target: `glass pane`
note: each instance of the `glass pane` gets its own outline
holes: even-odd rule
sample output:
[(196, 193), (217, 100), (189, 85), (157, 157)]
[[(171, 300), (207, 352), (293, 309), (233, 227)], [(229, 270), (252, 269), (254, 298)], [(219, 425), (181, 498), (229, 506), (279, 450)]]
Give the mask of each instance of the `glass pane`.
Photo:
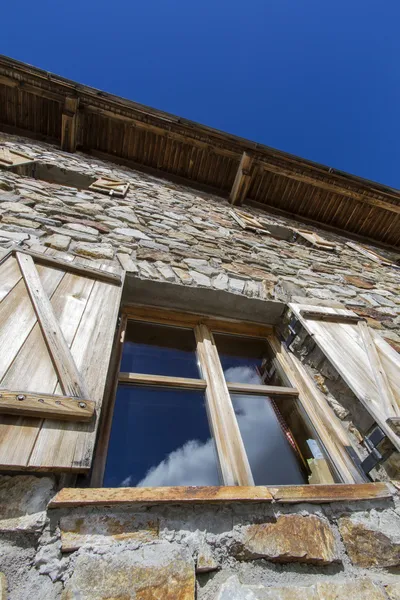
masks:
[(261, 384), (267, 384), (271, 383), (268, 370), (271, 366), (268, 357), (268, 347), (265, 341), (261, 339), (216, 333), (214, 339), (216, 344), (226, 381), (238, 383)]
[(130, 321), (127, 328), (120, 371), (192, 378), (199, 378), (200, 374), (197, 359), (194, 332), (188, 329), (166, 326), (162, 325)]
[(118, 388), (103, 486), (107, 487), (160, 486), (199, 486), (220, 485), (214, 442), (210, 433), (203, 392), (197, 391), (120, 385)]
[(307, 483), (307, 467), (301, 464), (300, 455), (296, 456), (297, 450), (289, 431), (279, 413), (274, 407), (274, 403), (267, 396), (261, 396), (232, 394), (232, 401), (242, 438), (256, 485), (293, 485)]

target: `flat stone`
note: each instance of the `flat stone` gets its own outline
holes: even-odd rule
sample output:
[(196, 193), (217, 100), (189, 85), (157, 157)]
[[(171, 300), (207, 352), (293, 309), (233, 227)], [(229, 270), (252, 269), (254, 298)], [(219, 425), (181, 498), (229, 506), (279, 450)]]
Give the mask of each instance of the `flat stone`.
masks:
[(211, 282), (210, 278), (206, 275), (203, 274), (196, 271), (190, 270), (189, 273), (194, 281), (200, 286), (211, 287)]
[(167, 262), (171, 261), (172, 257), (169, 253), (155, 250), (147, 249), (148, 248), (139, 247), (137, 251), (137, 258), (143, 260), (147, 260), (153, 262), (160, 261), (164, 262), (167, 261)]
[(158, 538), (159, 525), (157, 520), (148, 518), (145, 515), (139, 514), (114, 513), (113, 515), (100, 511), (96, 514), (90, 514), (84, 512), (63, 517), (60, 520), (60, 524), (62, 551), (67, 552), (74, 551), (84, 545), (107, 545), (129, 540), (133, 540), (144, 543), (153, 541)]
[(73, 574), (61, 596), (61, 600), (133, 600), (193, 600), (195, 593), (195, 574), (193, 561), (188, 552), (172, 544), (160, 543), (141, 547), (137, 550), (129, 550), (103, 554), (87, 554), (83, 553), (77, 556)]
[(6, 577), (4, 573), (0, 572), (0, 600), (7, 600), (7, 582)]
[(71, 237), (57, 234), (53, 234), (48, 237), (44, 240), (44, 245), (58, 250), (67, 250), (69, 245), (71, 241)]
[(189, 272), (185, 270), (178, 267), (173, 267), (173, 270), (181, 281), (186, 284), (191, 284), (193, 280), (193, 278), (189, 273)]
[(277, 518), (276, 522), (243, 526), (241, 546), (236, 554), (238, 558), (246, 560), (256, 558), (265, 558), (269, 560), (280, 562), (298, 562), (314, 564), (329, 564), (338, 561), (338, 557), (334, 535), (328, 523), (316, 516), (282, 515)]
[(214, 571), (219, 569), (219, 565), (215, 558), (211, 549), (209, 545), (205, 543), (202, 543), (199, 548), (197, 553), (196, 566), (196, 573), (202, 573)]
[(140, 272), (137, 266), (133, 261), (127, 254), (121, 252), (117, 253), (117, 257), (122, 267), (126, 272), (136, 273)]
[(40, 224), (29, 219), (21, 217), (13, 216), (8, 214), (4, 214), (1, 219), (1, 224), (7, 224), (16, 225), (25, 228), (36, 229), (40, 227)]
[(387, 595), (390, 600), (400, 600), (400, 583), (393, 583), (395, 584), (390, 584), (385, 587), (385, 590)]
[[(127, 207), (120, 207), (120, 209), (110, 209), (106, 210), (107, 215), (112, 218), (114, 218), (132, 225), (138, 224), (139, 220), (132, 210)], [(123, 208), (128, 209), (126, 212)]]
[(21, 202), (4, 202), (0, 204), (0, 206), (1, 210), (5, 210), (16, 213), (25, 213), (27, 214), (32, 213), (36, 213), (35, 212), (32, 208)]
[(344, 278), (347, 283), (356, 287), (364, 289), (373, 289), (375, 286), (373, 282), (364, 278), (356, 276), (345, 275)]
[(228, 578), (221, 586), (214, 600), (350, 600), (385, 600), (385, 595), (379, 586), (370, 580), (365, 578), (361, 578), (356, 581), (337, 582), (317, 583), (311, 586), (304, 586), (266, 587), (262, 585), (245, 585), (241, 583), (236, 575)]
[(168, 265), (155, 263), (158, 270), (161, 274), (164, 280), (171, 282), (175, 282), (176, 281), (176, 277), (172, 268)]
[(135, 229), (127, 228), (116, 228), (113, 232), (129, 238), (142, 239), (148, 240), (151, 238), (141, 231)]
[(223, 273), (220, 273), (219, 275), (212, 280), (212, 285), (217, 289), (223, 290), (227, 290), (228, 288), (228, 284), (229, 280), (227, 275)]
[(99, 233), (98, 230), (90, 226), (84, 225), (80, 223), (68, 223), (68, 222), (64, 224), (64, 228), (83, 233), (86, 233), (94, 236), (98, 236)]
[(0, 532), (24, 531), (29, 532), (34, 532), (40, 530), (43, 526), (45, 522), (46, 516), (45, 510), (48, 502), (53, 494), (54, 481), (48, 477), (27, 476), (0, 476)]
[(93, 258), (99, 258), (112, 259), (114, 256), (114, 250), (111, 244), (97, 244), (93, 243), (79, 242), (74, 245), (73, 250), (76, 254), (87, 256)]
[(394, 531), (398, 530), (400, 518), (393, 516), (393, 524), (388, 523), (386, 527), (379, 520), (347, 517), (342, 517), (339, 521), (339, 530), (346, 548), (346, 550), (353, 564), (364, 568), (373, 567), (394, 567), (400, 565), (400, 542), (391, 539), (391, 528)]

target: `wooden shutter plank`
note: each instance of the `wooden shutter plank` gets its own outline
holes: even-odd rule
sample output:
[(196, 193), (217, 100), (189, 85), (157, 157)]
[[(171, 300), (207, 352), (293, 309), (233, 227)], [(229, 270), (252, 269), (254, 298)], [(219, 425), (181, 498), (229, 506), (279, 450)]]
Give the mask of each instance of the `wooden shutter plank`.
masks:
[(9, 256), (0, 266), (0, 303), (15, 286), (21, 280), (22, 276), (16, 260), (13, 256)]
[[(0, 322), (2, 326), (0, 329), (0, 383), (22, 345), (37, 321), (36, 315), (26, 289), (24, 281), (22, 279), (10, 292), (0, 304)], [(44, 267), (38, 267), (38, 272), (45, 292), (50, 298), (64, 276), (64, 272)], [(14, 318), (16, 314), (19, 318)]]
[(1, 441), (0, 450), (0, 468), (5, 469), (12, 469), (16, 470), (27, 466), (31, 450), (34, 445), (41, 419), (21, 417), (17, 417), (9, 415), (0, 415), (0, 437)]
[(76, 366), (59, 324), (55, 316), (49, 299), (43, 288), (31, 255), (17, 253), (17, 259), (37, 316), (44, 337), (60, 381), (62, 390), (65, 395), (71, 396), (84, 397), (88, 398), (88, 393), (84, 379), (79, 372)]
[(290, 306), (299, 319), (340, 375), (395, 446), (400, 450), (400, 439), (388, 424), (387, 419), (400, 416), (400, 357), (394, 352), (388, 350), (389, 345), (372, 330), (371, 335), (382, 359), (382, 364), (387, 372), (387, 379), (395, 399), (390, 408), (382, 402), (380, 391), (375, 378), (361, 334), (359, 325), (340, 323), (324, 322), (304, 319), (301, 313), (302, 309), (314, 310), (346, 312), (350, 315), (354, 313), (340, 309), (312, 307), (304, 305), (290, 304)]
[[(91, 457), (94, 445), (99, 412), (101, 406), (105, 381), (112, 347), (113, 337), (118, 315), (121, 291), (122, 287), (96, 281), (83, 314), (71, 348), (71, 352), (77, 366), (85, 377), (88, 389), (89, 397), (96, 402), (97, 414), (94, 421), (89, 424), (58, 423), (51, 420), (46, 420), (38, 436), (29, 464), (31, 468), (54, 467), (70, 470), (86, 470), (90, 467)], [(61, 392), (58, 386), (56, 393)]]
[(35, 394), (21, 390), (2, 390), (0, 394), (0, 413), (12, 414), (24, 416), (30, 416), (42, 418), (49, 418), (74, 421), (90, 421), (93, 416), (95, 407), (93, 401), (57, 395)]

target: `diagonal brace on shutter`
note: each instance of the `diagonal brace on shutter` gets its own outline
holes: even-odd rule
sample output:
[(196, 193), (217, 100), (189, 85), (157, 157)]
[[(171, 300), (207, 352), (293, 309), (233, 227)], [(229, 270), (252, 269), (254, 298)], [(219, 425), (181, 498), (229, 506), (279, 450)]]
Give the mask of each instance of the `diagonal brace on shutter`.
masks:
[(51, 303), (44, 290), (33, 260), (31, 256), (17, 252), (16, 256), (28, 292), (30, 297), (52, 361), (58, 376), (63, 393), (67, 396), (73, 396), (83, 398), (88, 398), (88, 392), (84, 381), (76, 366), (70, 350), (61, 330), (60, 326), (54, 314)]
[(46, 418), (69, 421), (84, 422), (90, 421), (94, 415), (95, 407), (95, 402), (90, 400), (57, 395), (42, 394), (22, 391), (13, 391), (0, 389), (0, 414), (13, 414), (19, 416), (25, 416), (34, 417), (42, 419)]

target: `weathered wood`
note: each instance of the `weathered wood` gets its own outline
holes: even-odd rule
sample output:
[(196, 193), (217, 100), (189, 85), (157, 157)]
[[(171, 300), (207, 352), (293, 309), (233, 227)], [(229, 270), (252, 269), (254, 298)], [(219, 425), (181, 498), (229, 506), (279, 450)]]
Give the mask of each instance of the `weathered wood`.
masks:
[(348, 483), (358, 483), (364, 481), (349, 455), (347, 449), (352, 449), (352, 445), (344, 429), (323, 395), (318, 389), (299, 360), (284, 347), (275, 337), (271, 335), (269, 342), (279, 364), (289, 379), (292, 386), (297, 388), (299, 400), (311, 422), (313, 427), (327, 454), (343, 482)]
[(127, 488), (86, 488), (82, 489), (76, 488), (64, 488), (51, 500), (48, 506), (50, 509), (57, 508), (70, 508), (80, 506), (124, 505), (137, 504), (183, 504), (210, 503), (257, 502), (272, 502), (272, 497), (267, 487), (263, 486), (223, 486), (219, 487), (211, 486), (195, 486), (183, 487)]
[(115, 179), (110, 178), (105, 176), (102, 176), (90, 185), (89, 188), (100, 192), (105, 193), (119, 197), (125, 197), (126, 194), (130, 186), (130, 183)]
[(307, 230), (292, 228), (299, 236), (303, 238), (317, 248), (329, 250), (336, 250), (336, 244), (328, 241), (323, 238), (316, 233)]
[[(376, 347), (369, 328), (365, 322), (359, 322), (358, 325), (368, 358), (374, 378), (375, 378), (376, 386), (381, 398), (382, 404), (388, 414), (396, 410), (396, 401), (392, 391), (385, 371), (383, 367)], [(391, 428), (396, 432), (395, 428)]]
[(296, 388), (280, 386), (274, 386), (255, 384), (238, 383), (232, 382), (227, 382), (227, 386), (229, 391), (235, 393), (239, 393), (255, 395), (264, 395), (272, 397), (285, 397), (292, 398), (298, 396), (298, 392)]
[(193, 328), (200, 323), (206, 325), (211, 331), (223, 333), (229, 333), (264, 338), (273, 333), (273, 327), (259, 323), (245, 322), (233, 319), (221, 319), (215, 318), (202, 314), (195, 314), (186, 312), (162, 309), (156, 307), (130, 304), (123, 306), (122, 311), (130, 318), (135, 320), (155, 322), (172, 326), (177, 326)]
[(211, 331), (204, 325), (197, 325), (194, 330), (197, 344), (197, 352), (200, 362), (203, 375), (207, 383), (206, 397), (222, 474), (225, 485), (255, 485), (231, 401), (229, 391), (226, 384), (223, 372)]
[[(36, 263), (42, 264), (57, 269), (61, 269), (65, 272), (69, 272), (86, 277), (92, 278), (98, 281), (103, 281), (109, 283), (113, 283), (120, 286), (122, 281), (120, 274), (92, 267), (87, 264), (77, 263), (59, 258), (54, 258), (47, 254), (42, 254), (37, 252), (17, 250), (21, 254), (26, 254), (32, 257)], [(15, 249), (14, 254), (17, 252)]]
[(0, 166), (7, 168), (11, 168), (15, 166), (29, 163), (34, 161), (30, 156), (5, 146), (1, 146), (0, 149)]
[(260, 221), (254, 217), (249, 215), (246, 215), (242, 212), (236, 210), (232, 210), (228, 212), (232, 218), (244, 229), (250, 230), (265, 234), (270, 235), (270, 231), (264, 228)]
[(79, 103), (79, 98), (68, 96), (65, 99), (62, 115), (61, 134), (61, 149), (72, 153), (76, 151), (77, 143), (77, 128), (78, 118), (77, 114)]
[(252, 158), (248, 153), (244, 152), (242, 155), (239, 165), (232, 188), (230, 195), (230, 202), (234, 205), (241, 205), (246, 198), (251, 181)]
[(4, 390), (0, 388), (0, 414), (11, 414), (19, 416), (28, 416), (40, 418), (49, 418), (74, 421), (90, 421), (93, 416), (95, 408), (95, 403), (89, 400), (76, 398), (65, 396), (53, 396), (45, 394), (36, 394), (24, 391), (14, 391)]
[(62, 390), (65, 395), (79, 397), (88, 398), (87, 388), (83, 378), (77, 368), (54, 313), (49, 299), (44, 290), (37, 271), (31, 256), (17, 252), (16, 257), (19, 265), (40, 326), (44, 337), (53, 363), (59, 378)]
[(392, 267), (400, 270), (400, 265), (399, 265), (388, 259), (380, 255), (374, 251), (359, 244), (351, 242), (347, 242), (347, 246), (355, 250), (359, 253), (373, 261), (379, 264)]
[(155, 385), (165, 387), (169, 387), (187, 389), (205, 389), (207, 384), (204, 379), (198, 379), (175, 377), (168, 376), (150, 375), (137, 373), (121, 372), (118, 377), (119, 383), (127, 383), (143, 385)]
[(308, 485), (273, 487), (267, 487), (275, 502), (284, 503), (300, 503), (305, 502), (314, 503), (363, 501), (390, 498), (392, 495), (388, 487), (385, 483), (362, 483), (358, 484)]
[(22, 276), (16, 260), (12, 255), (8, 255), (5, 261), (0, 264), (0, 303), (7, 295), (18, 283), (21, 280)]
[(355, 316), (351, 315), (337, 314), (324, 313), (320, 311), (313, 311), (304, 309), (300, 311), (301, 316), (305, 319), (309, 319), (313, 320), (330, 322), (345, 323), (356, 324), (365, 321), (365, 319), (356, 315)]

